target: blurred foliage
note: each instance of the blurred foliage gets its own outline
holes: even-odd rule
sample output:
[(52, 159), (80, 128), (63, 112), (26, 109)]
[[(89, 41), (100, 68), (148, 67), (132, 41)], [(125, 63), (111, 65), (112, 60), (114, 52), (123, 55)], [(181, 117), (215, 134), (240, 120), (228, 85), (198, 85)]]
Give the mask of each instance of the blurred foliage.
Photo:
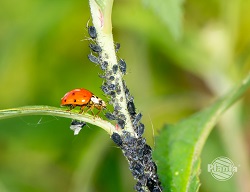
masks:
[(158, 173), (161, 179), (163, 187), (167, 191), (198, 191), (201, 184), (199, 179), (200, 171), (200, 155), (204, 145), (211, 131), (228, 108), (235, 104), (250, 87), (250, 73), (242, 82), (240, 85), (235, 86), (235, 88), (229, 91), (225, 97), (219, 99), (211, 105), (189, 117), (173, 125), (168, 125), (160, 131), (160, 133), (156, 138), (156, 146), (153, 155), (158, 166)]
[[(131, 92), (134, 96), (137, 110), (142, 112), (146, 130), (145, 136), (152, 147), (154, 147), (153, 130), (155, 134), (166, 123), (172, 124), (207, 106), (216, 98), (229, 90), (232, 85), (248, 73), (250, 68), (250, 19), (249, 15), (250, 1), (236, 1), (214, 0), (208, 1), (188, 0), (173, 7), (173, 14), (181, 10), (179, 21), (173, 22), (175, 15), (163, 11), (159, 12), (151, 5), (139, 0), (116, 0), (113, 7), (113, 24), (114, 40), (122, 44), (118, 56), (125, 59), (128, 65), (128, 73), (125, 77)], [(0, 109), (29, 105), (45, 105), (58, 106), (61, 98), (67, 91), (79, 87), (86, 88), (103, 98), (100, 88), (102, 81), (98, 76), (100, 69), (88, 61), (87, 57), (89, 53), (86, 24), (90, 17), (88, 2), (84, 1), (8, 0), (0, 0)], [(131, 191), (135, 182), (121, 153), (110, 140), (107, 134), (98, 128), (90, 125), (80, 132), (79, 136), (73, 136), (73, 132), (69, 130), (70, 120), (55, 117), (33, 116), (0, 121), (0, 191), (95, 191)], [(201, 165), (201, 191), (218, 191), (222, 192), (247, 191), (249, 176), (249, 141), (250, 91), (222, 120), (214, 130), (208, 140), (203, 151)], [(223, 183), (215, 180), (207, 171), (207, 164), (219, 156), (227, 156), (234, 161), (235, 165), (240, 165), (239, 171), (230, 180)], [(174, 1), (164, 1), (167, 6)], [(166, 17), (171, 24), (164, 21)], [(179, 34), (179, 39), (174, 35)]]

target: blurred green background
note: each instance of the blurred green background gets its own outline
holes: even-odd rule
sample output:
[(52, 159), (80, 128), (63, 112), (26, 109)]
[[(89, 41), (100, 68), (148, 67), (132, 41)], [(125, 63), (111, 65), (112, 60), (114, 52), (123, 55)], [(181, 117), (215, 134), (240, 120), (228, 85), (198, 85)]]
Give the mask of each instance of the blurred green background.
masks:
[[(250, 0), (235, 1), (215, 0), (208, 1), (190, 0), (166, 1), (160, 0), (152, 2), (147, 0), (116, 0), (113, 7), (113, 31), (115, 41), (122, 44), (118, 56), (126, 60), (128, 66), (125, 78), (128, 86), (135, 99), (137, 110), (143, 113), (143, 122), (146, 126), (145, 136), (150, 145), (154, 148), (154, 137), (164, 124), (172, 124), (204, 108), (226, 92), (249, 72), (250, 64)], [(61, 97), (69, 90), (80, 87), (87, 88), (107, 101), (100, 90), (102, 80), (98, 76), (101, 70), (86, 58), (89, 53), (86, 24), (90, 17), (88, 1), (49, 0), (0, 0), (0, 109), (31, 105), (42, 105), (59, 106)], [(0, 120), (0, 192), (34, 191), (38, 192), (67, 191), (74, 192), (81, 191), (92, 192), (133, 191), (134, 180), (128, 169), (128, 165), (121, 152), (112, 142), (104, 131), (91, 125), (82, 130), (76, 137), (69, 128), (71, 120), (50, 116), (31, 116)], [(248, 92), (223, 118), (211, 134), (202, 153), (201, 184), (200, 192), (214, 191), (227, 192), (250, 191), (249, 183), (250, 128), (250, 92)], [(215, 180), (207, 170), (207, 165), (220, 156), (228, 156), (239, 169), (230, 180), (223, 182)]]

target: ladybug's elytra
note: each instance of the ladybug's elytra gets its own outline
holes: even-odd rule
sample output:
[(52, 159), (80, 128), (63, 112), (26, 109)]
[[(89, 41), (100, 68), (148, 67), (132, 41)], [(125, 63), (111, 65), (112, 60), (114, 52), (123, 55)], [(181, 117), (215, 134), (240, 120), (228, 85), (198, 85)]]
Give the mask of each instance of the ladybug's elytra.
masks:
[(61, 100), (61, 106), (70, 106), (70, 109), (68, 110), (71, 110), (77, 106), (80, 106), (81, 108), (80, 114), (81, 113), (82, 113), (85, 107), (89, 107), (88, 108), (86, 112), (89, 110), (91, 110), (91, 111), (94, 116), (93, 109), (95, 108), (99, 110), (99, 112), (95, 115), (98, 115), (99, 114), (101, 110), (106, 108), (106, 103), (101, 99), (96, 96), (91, 92), (83, 88), (78, 88), (80, 89), (74, 89), (66, 93)]

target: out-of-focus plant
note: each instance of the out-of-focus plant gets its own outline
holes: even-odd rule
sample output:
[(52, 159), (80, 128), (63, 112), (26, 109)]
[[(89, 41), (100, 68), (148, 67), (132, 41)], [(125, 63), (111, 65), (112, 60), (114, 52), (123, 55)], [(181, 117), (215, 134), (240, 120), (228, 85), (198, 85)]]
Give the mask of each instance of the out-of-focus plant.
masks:
[[(128, 67), (127, 84), (134, 96), (137, 110), (142, 110), (146, 124), (146, 138), (150, 140), (149, 134), (150, 119), (155, 127), (160, 133), (156, 138), (153, 155), (157, 165), (160, 178), (164, 191), (197, 191), (201, 185), (201, 190), (219, 191), (227, 191), (231, 190), (244, 191), (249, 188), (249, 172), (248, 155), (243, 133), (248, 131), (242, 130), (244, 119), (250, 117), (246, 105), (248, 104), (249, 72), (249, 23), (247, 10), (250, 6), (248, 2), (231, 2), (217, 1), (201, 2), (196, 0), (186, 1), (149, 1), (145, 0), (141, 2), (137, 1), (115, 1), (113, 22), (114, 26), (115, 40), (120, 41), (122, 47), (117, 54), (127, 59)], [(80, 115), (75, 111), (68, 113), (58, 108), (39, 106), (26, 107), (0, 111), (1, 118), (18, 117), (28, 114), (46, 114), (71, 118), (89, 122), (101, 126), (111, 135), (116, 132), (121, 140), (131, 138), (124, 136), (123, 129), (118, 129), (109, 122), (94, 118), (86, 114)], [(230, 189), (222, 184), (220, 189), (213, 185), (206, 174), (208, 160), (225, 153), (236, 162), (245, 170), (234, 175), (237, 179), (236, 184), (229, 183)], [(93, 149), (86, 150), (79, 167), (73, 177), (71, 191), (89, 191), (91, 187), (90, 180), (93, 175), (97, 161), (90, 166), (85, 165), (90, 163), (86, 158), (92, 159), (99, 156), (101, 165), (101, 155), (104, 149), (94, 142), (99, 135), (93, 137)], [(69, 74), (59, 77), (60, 83), (55, 81), (55, 85), (70, 87), (74, 81), (76, 87), (91, 81), (96, 71), (84, 65), (84, 72), (80, 73), (86, 78), (77, 79), (76, 74), (81, 71), (78, 64), (72, 69), (67, 63), (69, 59), (62, 65), (58, 65), (57, 70), (66, 72), (62, 68), (74, 71), (74, 75)], [(99, 17), (93, 17), (93, 23), (100, 35), (103, 31), (108, 36), (112, 37), (111, 22), (111, 15), (112, 1), (96, 0), (100, 12), (94, 11)], [(8, 48), (4, 47), (2, 42), (1, 52), (4, 56), (0, 66), (3, 70), (1, 78), (14, 75), (21, 71), (20, 76), (23, 82), (31, 83), (27, 79), (25, 65), (21, 68), (17, 67), (11, 71), (2, 64), (11, 59), (10, 55), (21, 50), (17, 48), (8, 54)], [(29, 94), (27, 86), (24, 92), (19, 87), (9, 91), (10, 101), (17, 102), (23, 95), (27, 100), (43, 96), (55, 98), (33, 86), (35, 95)], [(219, 137), (226, 152), (216, 152), (215, 148), (211, 148), (212, 141), (208, 137), (216, 123), (218, 123)], [(38, 52), (38, 63), (45, 59), (46, 55), (39, 56), (46, 49), (46, 44), (43, 40), (43, 33), (38, 32), (36, 38), (26, 34), (27, 39), (38, 39), (41, 44)], [(115, 50), (114, 42), (110, 39), (108, 47), (105, 43), (105, 37), (99, 35), (97, 43), (107, 55)], [(57, 23), (58, 19), (54, 16), (50, 23), (43, 23), (46, 19), (42, 19), (34, 22), (33, 30), (39, 31), (42, 24), (51, 26)], [(51, 75), (35, 76), (30, 79), (37, 81), (48, 81), (54, 77), (51, 72)], [(137, 134), (130, 122), (130, 115), (127, 116), (125, 130), (133, 134)], [(127, 107), (124, 101), (128, 102), (127, 97), (125, 101), (113, 100), (112, 104), (120, 104), (122, 113), (127, 113)], [(71, 11), (66, 7), (73, 7), (71, 3), (61, 3), (60, 13), (63, 14)], [(142, 188), (137, 187), (136, 189), (153, 190), (154, 186), (143, 182), (139, 179)], [(67, 53), (59, 44), (59, 40), (52, 43), (56, 50)], [(18, 57), (23, 64), (30, 59), (28, 51), (26, 54)], [(105, 58), (111, 63), (108, 67), (115, 65), (117, 61), (115, 57)], [(33, 14), (42, 10), (42, 6), (30, 4), (30, 6), (37, 7)], [(39, 72), (43, 74), (50, 70), (46, 67), (41, 66)], [(130, 168), (136, 179), (134, 165), (130, 162)], [(23, 26), (26, 20), (20, 20), (16, 27)], [(57, 38), (53, 31), (47, 31), (48, 35)], [(12, 31), (9, 36), (17, 37), (17, 31)], [(145, 111), (150, 111), (152, 117), (146, 118)], [(200, 154), (205, 144), (205, 152), (214, 155)], [(98, 27), (98, 21), (108, 21), (108, 22)], [(12, 93), (17, 93), (18, 100), (13, 100)], [(124, 191), (133, 189), (121, 184)], [(27, 69), (32, 70), (32, 64), (27, 62)], [(98, 88), (101, 84), (101, 80), (95, 80)], [(219, 99), (209, 105), (210, 100), (215, 98)], [(168, 99), (162, 96), (176, 94)], [(49, 64), (53, 63), (56, 59), (49, 59)], [(175, 124), (163, 126), (163, 124), (169, 122)], [(7, 81), (7, 85), (13, 85), (12, 81)], [(64, 26), (57, 26), (64, 32)], [(32, 40), (30, 46), (27, 50), (32, 50)], [(82, 185), (82, 177), (87, 181)], [(108, 187), (115, 191), (117, 187)], [(90, 172), (89, 177), (83, 172)], [(46, 5), (47, 13), (51, 13)], [(186, 118), (195, 111), (197, 113)], [(182, 122), (178, 119), (186, 117)], [(239, 100), (244, 94), (244, 100)], [(234, 108), (228, 108), (235, 103)], [(6, 2), (5, 7), (11, 6)], [(74, 53), (69, 58), (74, 58)], [(102, 60), (106, 56), (101, 55)], [(71, 83), (71, 77), (75, 79)], [(122, 178), (120, 182), (126, 182)], [(106, 186), (111, 182), (105, 182)], [(143, 10), (141, 4), (145, 5)], [(201, 171), (201, 182), (199, 177)], [(109, 165), (108, 170), (113, 166)], [(8, 29), (3, 27), (3, 31)], [(17, 62), (13, 56), (13, 61)]]

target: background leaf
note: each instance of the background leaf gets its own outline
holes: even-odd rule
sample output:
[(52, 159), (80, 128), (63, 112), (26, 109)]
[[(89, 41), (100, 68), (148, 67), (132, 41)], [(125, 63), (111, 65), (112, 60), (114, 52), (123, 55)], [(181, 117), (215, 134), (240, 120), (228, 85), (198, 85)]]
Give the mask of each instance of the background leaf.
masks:
[(183, 6), (184, 0), (153, 0), (155, 1), (147, 0), (143, 0), (144, 4), (154, 12), (158, 17), (160, 22), (163, 22), (171, 33), (176, 39), (180, 38), (182, 34), (183, 16)]
[(156, 140), (156, 147), (154, 152), (154, 156), (158, 165), (160, 177), (161, 178), (166, 189), (177, 191), (197, 191), (200, 184), (199, 183), (198, 175), (200, 174), (200, 153), (209, 134), (223, 113), (245, 93), (250, 86), (250, 75), (244, 80), (243, 80), (241, 85), (237, 87), (225, 97), (219, 100), (209, 107), (202, 111), (174, 125), (165, 126)]

